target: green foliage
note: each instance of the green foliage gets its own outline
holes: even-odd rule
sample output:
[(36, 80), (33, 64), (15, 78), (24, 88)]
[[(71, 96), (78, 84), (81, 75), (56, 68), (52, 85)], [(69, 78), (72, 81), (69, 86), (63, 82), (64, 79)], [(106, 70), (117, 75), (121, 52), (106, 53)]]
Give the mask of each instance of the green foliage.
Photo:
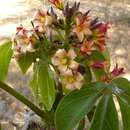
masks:
[[(59, 105), (57, 110), (56, 113), (56, 118), (55, 116), (56, 122), (57, 130), (62, 130), (60, 129), (67, 130), (73, 130), (77, 123), (91, 110), (96, 102), (96, 100), (98, 101), (98, 105), (97, 103), (96, 108), (94, 115), (92, 119), (90, 130), (119, 130), (119, 121), (117, 112), (113, 99), (113, 94), (115, 94), (117, 96), (121, 110), (122, 113), (124, 130), (128, 130), (130, 127), (129, 119), (130, 109), (129, 102), (130, 82), (127, 80), (123, 78), (118, 78), (114, 80), (109, 84), (100, 84), (100, 90), (102, 90), (102, 88), (104, 88), (102, 92), (100, 91), (100, 94), (102, 94), (102, 96), (100, 100), (98, 100), (99, 94), (96, 98), (96, 94), (99, 92), (94, 90), (96, 90), (99, 84), (100, 83), (93, 85), (89, 85), (78, 91), (73, 92), (66, 96), (64, 98)], [(96, 99), (95, 101), (95, 98), (93, 101), (91, 100), (95, 95)], [(90, 100), (89, 108), (88, 109), (87, 104)], [(84, 95), (85, 93), (85, 97)]]
[(55, 120), (57, 128), (57, 130), (73, 130), (77, 123), (87, 114), (88, 114), (93, 107), (97, 99), (99, 98), (104, 87), (102, 84), (95, 83), (97, 84), (89, 84), (87, 85), (82, 89), (78, 91), (75, 91), (71, 93), (65, 97), (63, 99), (59, 105), (56, 112), (55, 116)]
[(34, 93), (34, 94), (38, 94), (37, 93), (36, 89), (39, 89), (39, 92), (41, 97), (42, 103), (43, 103), (46, 110), (50, 111), (55, 100), (55, 83), (53, 78), (54, 78), (51, 70), (46, 63), (42, 62), (40, 62), (36, 64), (34, 72), (32, 82), (31, 80), (31, 85), (33, 89)]
[(90, 130), (119, 130), (118, 118), (116, 109), (112, 98), (111, 94), (107, 94), (103, 95), (98, 105), (97, 106), (93, 119), (91, 125)]
[(91, 67), (86, 67), (85, 72), (85, 82), (91, 82), (92, 80), (92, 74), (90, 68)]
[(119, 102), (122, 115), (123, 125), (123, 130), (130, 130), (130, 105), (128, 105), (125, 101), (120, 98), (118, 98), (118, 100)]
[(26, 72), (29, 68), (33, 62), (34, 60), (34, 53), (29, 53), (29, 52), (25, 54), (23, 54), (21, 55), (17, 62), (18, 62), (18, 64), (23, 74), (27, 73)]
[(113, 81), (113, 88), (112, 88), (114, 93), (118, 96), (116, 97), (121, 97), (124, 101), (130, 105), (130, 83), (127, 79), (123, 78), (118, 78), (114, 80)]
[(8, 70), (8, 69), (12, 55), (13, 52), (11, 48), (12, 44), (11, 42), (9, 42), (2, 44), (0, 47), (0, 81), (4, 81), (6, 77)]

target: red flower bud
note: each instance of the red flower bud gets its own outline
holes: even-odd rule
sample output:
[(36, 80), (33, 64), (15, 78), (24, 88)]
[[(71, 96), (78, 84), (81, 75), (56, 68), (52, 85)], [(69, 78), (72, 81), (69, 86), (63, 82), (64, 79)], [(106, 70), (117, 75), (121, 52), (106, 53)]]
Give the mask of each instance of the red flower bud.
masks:
[(119, 68), (117, 63), (116, 66), (111, 72), (112, 77), (116, 77), (122, 74), (124, 74), (124, 68), (122, 67)]
[(94, 62), (91, 66), (94, 68), (99, 69), (103, 69), (107, 68), (108, 64), (108, 62), (106, 61), (94, 61)]
[(102, 33), (106, 34), (108, 29), (109, 29), (109, 24), (107, 23), (100, 23), (98, 27), (99, 31)]

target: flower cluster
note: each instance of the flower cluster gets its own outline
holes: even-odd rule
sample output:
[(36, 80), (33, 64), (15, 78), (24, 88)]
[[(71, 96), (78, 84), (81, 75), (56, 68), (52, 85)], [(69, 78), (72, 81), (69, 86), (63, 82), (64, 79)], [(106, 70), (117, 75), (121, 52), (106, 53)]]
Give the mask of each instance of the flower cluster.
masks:
[(35, 34), (33, 30), (26, 30), (21, 24), (21, 26), (17, 28), (17, 30), (14, 40), (13, 48), (15, 57), (17, 57), (22, 53), (26, 53), (28, 50), (28, 52), (32, 52), (36, 50), (35, 49), (36, 38)]
[(44, 33), (46, 31), (47, 27), (48, 26), (52, 24), (53, 19), (51, 15), (46, 12), (42, 9), (38, 9), (34, 17), (34, 18), (33, 22), (35, 30), (41, 33)]
[[(106, 42), (107, 36), (107, 31), (109, 28), (109, 24), (101, 21), (97, 18), (92, 18), (89, 11), (85, 12), (81, 12), (79, 9), (80, 3), (75, 3), (71, 7), (68, 2), (65, 5), (62, 0), (48, 0), (55, 7), (52, 7), (46, 11), (42, 8), (38, 9), (32, 21), (32, 30), (25, 29), (22, 25), (16, 29), (17, 31), (14, 40), (13, 48), (14, 52), (14, 56), (18, 59), (21, 54), (32, 53), (34, 53), (35, 57), (48, 63), (58, 75), (59, 81), (61, 85), (62, 83), (63, 90), (69, 90), (80, 89), (86, 81), (86, 77), (88, 71), (90, 71), (91, 75), (96, 74), (92, 71), (98, 73), (97, 69), (103, 72), (98, 76), (97, 80), (101, 80), (105, 82), (109, 82), (114, 78), (118, 76), (123, 73), (124, 73), (124, 69), (117, 66), (111, 71), (108, 69), (110, 68), (109, 57), (104, 56), (104, 54), (107, 50)], [(60, 14), (56, 13), (53, 8), (59, 8)], [(95, 80), (92, 78), (90, 82)], [(36, 61), (38, 60), (34, 60), (34, 65)], [(91, 77), (96, 77), (95, 75)]]
[(70, 90), (72, 90), (76, 88), (79, 88), (77, 89), (81, 88), (81, 87), (83, 83), (83, 76), (77, 71), (78, 69), (79, 64), (74, 60), (76, 57), (77, 56), (75, 52), (73, 51), (75, 50), (70, 49), (67, 53), (65, 49), (59, 49), (55, 54), (52, 59), (52, 64), (58, 67), (58, 69), (63, 80), (63, 84), (65, 87), (66, 88)]

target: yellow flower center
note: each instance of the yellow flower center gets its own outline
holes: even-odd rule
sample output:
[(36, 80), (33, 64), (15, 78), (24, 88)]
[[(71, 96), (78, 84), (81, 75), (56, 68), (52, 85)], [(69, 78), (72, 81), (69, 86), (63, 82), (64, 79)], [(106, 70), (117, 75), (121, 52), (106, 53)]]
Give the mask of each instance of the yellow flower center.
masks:
[(69, 65), (69, 63), (70, 59), (68, 57), (64, 57), (66, 58), (61, 59), (61, 64), (64, 65)]
[(67, 82), (70, 83), (74, 83), (76, 79), (75, 78), (74, 76), (68, 76), (67, 78)]
[(39, 21), (43, 23), (45, 22), (45, 16), (39, 16)]
[(26, 36), (23, 40), (24, 45), (25, 44), (29, 44), (29, 40)]

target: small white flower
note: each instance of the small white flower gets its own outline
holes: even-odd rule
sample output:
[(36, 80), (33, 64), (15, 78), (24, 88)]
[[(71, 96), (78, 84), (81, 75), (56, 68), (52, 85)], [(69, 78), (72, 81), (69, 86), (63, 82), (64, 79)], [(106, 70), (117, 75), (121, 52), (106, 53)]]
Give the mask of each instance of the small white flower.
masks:
[(34, 17), (33, 23), (35, 28), (36, 29), (40, 32), (45, 32), (45, 26), (47, 26), (51, 25), (53, 20), (52, 16), (48, 15), (43, 9), (38, 9)]
[(56, 66), (58, 66), (58, 68), (61, 73), (67, 71), (67, 69), (75, 69), (73, 70), (77, 69), (78, 65), (79, 64), (75, 61), (73, 60), (76, 58), (76, 54), (73, 49), (70, 49), (67, 53), (65, 49), (59, 49), (55, 54), (52, 59), (52, 64)]
[(13, 50), (18, 52), (21, 53), (26, 53), (27, 51), (30, 52), (34, 52), (35, 50), (34, 46), (36, 41), (36, 38), (33, 31), (32, 30), (28, 30), (24, 29), (21, 25), (21, 29), (19, 26), (19, 29), (18, 29), (16, 34), (14, 38), (14, 43), (12, 47)]
[(81, 88), (83, 84), (84, 78), (79, 72), (72, 72), (71, 70), (67, 70), (69, 71), (66, 71), (66, 73), (64, 73), (62, 81), (64, 87), (68, 90), (80, 89)]

